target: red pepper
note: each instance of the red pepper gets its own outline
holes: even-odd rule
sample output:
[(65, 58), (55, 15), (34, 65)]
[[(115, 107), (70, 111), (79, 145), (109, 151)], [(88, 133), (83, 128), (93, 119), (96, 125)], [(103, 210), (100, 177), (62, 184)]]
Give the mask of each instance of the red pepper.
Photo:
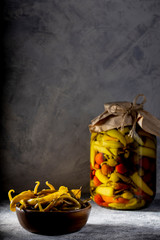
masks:
[(144, 192), (139, 188), (138, 187), (138, 191), (135, 192), (135, 194), (136, 196), (141, 198), (145, 200), (151, 200), (151, 196), (150, 196)]
[(95, 176), (95, 172), (94, 168), (91, 172), (90, 170), (90, 179), (94, 179), (92, 178)]
[(149, 170), (150, 168), (150, 162), (148, 158), (146, 157), (144, 157), (140, 159), (140, 166), (144, 168), (145, 170)]
[(100, 167), (100, 165), (96, 163), (95, 163), (94, 167), (97, 169), (101, 168)]
[(130, 200), (120, 197), (115, 199), (114, 197), (102, 196), (102, 199), (107, 203), (128, 203), (129, 201)]
[(90, 179), (93, 179), (93, 175), (91, 171), (90, 174)]
[(123, 183), (116, 183), (114, 189), (117, 190), (125, 190), (130, 188), (130, 185)]
[(123, 174), (127, 172), (127, 169), (124, 164), (121, 163), (117, 165), (116, 168), (115, 168), (118, 173)]
[(104, 202), (100, 194), (96, 194), (94, 197), (94, 201), (99, 205), (101, 206)]
[(93, 168), (91, 164), (90, 165), (90, 169), (93, 170)]
[(95, 158), (95, 162), (100, 165), (104, 160), (103, 153), (99, 153), (97, 154), (96, 154)]
[(94, 176), (93, 179), (94, 184), (96, 187), (102, 184), (96, 176)]
[(144, 182), (149, 183), (151, 182), (152, 176), (150, 172), (146, 173), (145, 174), (143, 177)]
[(107, 202), (102, 202), (102, 204), (101, 205), (105, 207), (108, 207), (109, 203)]
[(113, 173), (114, 168), (110, 166), (106, 165), (108, 164), (103, 164), (101, 168), (102, 173), (103, 175), (107, 175), (111, 173), (112, 171)]

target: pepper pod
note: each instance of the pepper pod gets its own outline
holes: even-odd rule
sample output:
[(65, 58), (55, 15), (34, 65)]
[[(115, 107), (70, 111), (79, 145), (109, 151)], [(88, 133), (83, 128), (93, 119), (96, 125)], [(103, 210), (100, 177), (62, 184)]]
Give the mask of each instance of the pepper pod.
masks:
[[(144, 95), (139, 95), (130, 103), (126, 102), (105, 104), (105, 112), (93, 120), (89, 126), (91, 134), (90, 149), (90, 192), (93, 200), (100, 206), (115, 209), (139, 209), (148, 206), (154, 199), (156, 192), (156, 148), (157, 150), (156, 135), (160, 135), (160, 121), (147, 112), (143, 110), (143, 105), (146, 99)], [(144, 98), (142, 103), (138, 105), (137, 100), (141, 96)]]

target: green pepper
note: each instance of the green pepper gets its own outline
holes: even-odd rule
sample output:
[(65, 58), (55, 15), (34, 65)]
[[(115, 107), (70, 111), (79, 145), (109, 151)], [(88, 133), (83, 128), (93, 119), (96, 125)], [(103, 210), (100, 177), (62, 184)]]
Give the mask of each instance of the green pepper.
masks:
[(49, 203), (45, 209), (43, 209), (45, 213), (46, 212), (49, 211), (51, 208), (52, 210), (56, 202), (56, 199), (55, 199)]
[(75, 206), (74, 205), (74, 209), (80, 209), (81, 207), (81, 206), (80, 202), (76, 199), (70, 196), (64, 195), (66, 196), (61, 196), (60, 200), (61, 199), (64, 200), (68, 200), (72, 202)]

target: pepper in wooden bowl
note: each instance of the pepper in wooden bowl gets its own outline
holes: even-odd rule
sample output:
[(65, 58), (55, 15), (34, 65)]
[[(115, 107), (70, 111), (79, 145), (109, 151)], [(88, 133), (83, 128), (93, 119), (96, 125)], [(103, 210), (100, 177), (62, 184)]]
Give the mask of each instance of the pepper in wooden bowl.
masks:
[(81, 229), (86, 223), (88, 219), (91, 210), (91, 206), (88, 199), (81, 201), (81, 189), (75, 189), (69, 190), (66, 186), (61, 186), (57, 191), (47, 180), (46, 184), (49, 188), (40, 190), (38, 193), (38, 188), (41, 182), (37, 181), (34, 190), (24, 191), (12, 198), (11, 194), (15, 190), (11, 189), (8, 194), (10, 201), (10, 207), (11, 211), (16, 211), (17, 216), (20, 223), (22, 227), (31, 232), (36, 233), (48, 235), (56, 235), (69, 233), (77, 231)]

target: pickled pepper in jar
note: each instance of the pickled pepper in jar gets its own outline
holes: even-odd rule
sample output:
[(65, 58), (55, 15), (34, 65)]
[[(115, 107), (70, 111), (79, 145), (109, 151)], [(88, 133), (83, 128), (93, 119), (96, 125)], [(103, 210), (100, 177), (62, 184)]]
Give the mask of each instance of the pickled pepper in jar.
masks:
[[(135, 100), (133, 103), (123, 102), (125, 103), (107, 104), (108, 107), (105, 112), (92, 121), (90, 128), (91, 133), (90, 148), (90, 192), (93, 200), (100, 206), (115, 209), (139, 209), (148, 206), (154, 199), (156, 192), (156, 150), (157, 148), (156, 137), (158, 130), (160, 133), (160, 120), (153, 118), (148, 120), (153, 121), (151, 131), (149, 131), (149, 124), (145, 127), (145, 121), (147, 121), (147, 116), (143, 117), (144, 123), (142, 120), (143, 108), (143, 103), (139, 104), (138, 105)], [(112, 110), (109, 106), (114, 107)], [(153, 116), (148, 113), (149, 117)]]
[(90, 181), (90, 190), (92, 198), (98, 205), (118, 209), (136, 209), (141, 208), (151, 203), (154, 198), (156, 190), (156, 137), (140, 129), (133, 138), (128, 135), (131, 127), (125, 127), (123, 131), (120, 129), (114, 129), (99, 133), (91, 133), (91, 153), (90, 164), (91, 168)]

